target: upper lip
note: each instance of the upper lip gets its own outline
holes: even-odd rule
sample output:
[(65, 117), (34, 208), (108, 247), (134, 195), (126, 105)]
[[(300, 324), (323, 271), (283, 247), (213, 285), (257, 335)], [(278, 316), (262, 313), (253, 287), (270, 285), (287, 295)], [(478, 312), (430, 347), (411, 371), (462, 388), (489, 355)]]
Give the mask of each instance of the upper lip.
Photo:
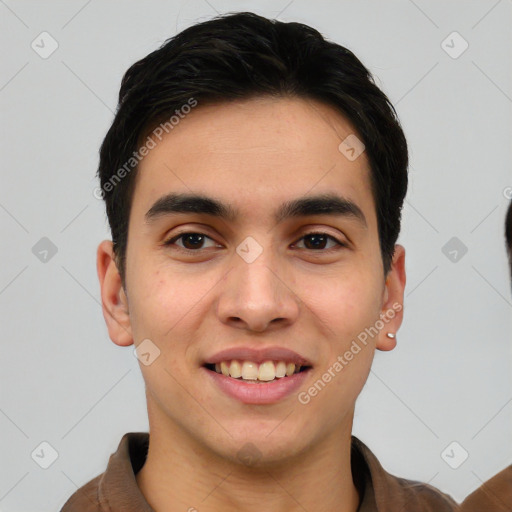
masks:
[(254, 348), (247, 346), (242, 347), (234, 347), (226, 349), (216, 353), (205, 360), (204, 364), (213, 364), (225, 361), (239, 360), (240, 361), (249, 361), (260, 364), (266, 361), (283, 361), (289, 363), (294, 363), (303, 366), (312, 366), (310, 362), (305, 358), (292, 350), (281, 347)]

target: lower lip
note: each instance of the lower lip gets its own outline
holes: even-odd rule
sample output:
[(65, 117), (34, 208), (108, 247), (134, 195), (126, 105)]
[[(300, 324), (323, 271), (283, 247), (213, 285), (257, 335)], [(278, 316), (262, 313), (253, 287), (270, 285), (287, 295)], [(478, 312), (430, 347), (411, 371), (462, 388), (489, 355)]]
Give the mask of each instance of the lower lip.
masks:
[(249, 383), (220, 374), (203, 367), (202, 368), (218, 387), (226, 394), (246, 404), (271, 404), (279, 401), (290, 395), (300, 387), (308, 376), (310, 369), (266, 383)]

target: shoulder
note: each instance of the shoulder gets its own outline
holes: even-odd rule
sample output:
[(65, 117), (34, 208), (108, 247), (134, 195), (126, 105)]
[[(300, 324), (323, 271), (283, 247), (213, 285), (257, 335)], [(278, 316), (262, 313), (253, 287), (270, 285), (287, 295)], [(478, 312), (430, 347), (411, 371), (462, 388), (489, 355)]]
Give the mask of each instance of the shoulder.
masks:
[(399, 510), (410, 512), (451, 512), (459, 510), (459, 506), (452, 497), (429, 484), (396, 476), (385, 470), (375, 455), (364, 443), (352, 435), (352, 452), (355, 457), (363, 461), (353, 466), (366, 474), (365, 480), (368, 491), (371, 495), (367, 498), (375, 510), (386, 512), (392, 512)]
[(464, 500), (461, 506), (461, 512), (480, 512), (484, 510), (490, 512), (509, 512), (512, 508), (512, 464), (484, 483)]
[(452, 497), (436, 488), (426, 483), (402, 478), (394, 476), (388, 473), (389, 477), (395, 480), (401, 491), (406, 506), (405, 510), (420, 510), (423, 512), (447, 512), (458, 511), (460, 506)]
[(74, 493), (69, 498), (65, 503), (60, 511), (61, 512), (96, 512), (105, 510), (100, 505), (98, 492), (99, 486), (103, 473), (102, 473), (81, 487)]
[(111, 454), (105, 471), (88, 482), (77, 490), (66, 502), (60, 512), (110, 512), (114, 510), (122, 510), (126, 512), (133, 510), (151, 510), (138, 488), (135, 475), (145, 462), (148, 446), (149, 434), (142, 432), (130, 432), (123, 435), (116, 450)]

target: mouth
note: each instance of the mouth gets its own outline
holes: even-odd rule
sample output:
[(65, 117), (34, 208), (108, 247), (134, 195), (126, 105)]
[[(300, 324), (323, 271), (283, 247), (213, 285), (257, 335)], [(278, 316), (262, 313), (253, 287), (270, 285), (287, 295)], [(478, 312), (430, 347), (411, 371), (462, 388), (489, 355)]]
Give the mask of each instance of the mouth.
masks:
[(207, 357), (203, 360), (201, 368), (211, 384), (218, 390), (229, 397), (245, 404), (266, 405), (275, 404), (292, 396), (308, 381), (313, 369), (313, 363), (296, 352), (285, 347), (273, 346), (260, 347), (245, 345), (228, 348)]
[(277, 360), (268, 360), (260, 363), (246, 360), (245, 361), (233, 359), (234, 360), (225, 360), (215, 363), (205, 363), (203, 366), (208, 370), (215, 373), (220, 374), (231, 379), (253, 384), (257, 384), (270, 383), (281, 380), (286, 380), (297, 374), (309, 371), (313, 366), (306, 364), (297, 364), (291, 361)]

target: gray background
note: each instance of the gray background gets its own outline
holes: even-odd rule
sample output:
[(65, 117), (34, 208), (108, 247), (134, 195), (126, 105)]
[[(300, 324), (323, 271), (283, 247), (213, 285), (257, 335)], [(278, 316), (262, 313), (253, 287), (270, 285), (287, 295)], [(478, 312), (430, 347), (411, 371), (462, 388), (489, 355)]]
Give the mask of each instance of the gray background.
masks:
[[(109, 235), (102, 202), (93, 196), (98, 148), (111, 122), (122, 74), (132, 63), (190, 24), (227, 11), (249, 10), (285, 21), (299, 21), (312, 25), (329, 38), (352, 49), (377, 77), (377, 81), (396, 106), (411, 147), (410, 188), (405, 206), (400, 241), (407, 248), (406, 314), (395, 351), (377, 354), (373, 368), (356, 408), (354, 433), (373, 449), (386, 470), (403, 477), (427, 481), (459, 500), (512, 461), (512, 299), (503, 239), (504, 214), (512, 191), (512, 23), (512, 1), (272, 1), (83, 1), (49, 2), (0, 0), (0, 32), (2, 59), (0, 83), (2, 182), (0, 195), (1, 254), (0, 277), (1, 350), (0, 367), (0, 511), (57, 511), (72, 492), (105, 469), (109, 457), (126, 431), (148, 431), (143, 382), (132, 347), (119, 348), (109, 340), (101, 311), (95, 260), (96, 245)], [(59, 48), (45, 60), (31, 46), (32, 41), (48, 50), (52, 41), (38, 36), (47, 30)], [(41, 260), (39, 240), (46, 236), (58, 249)], [(51, 462), (51, 452), (44, 440), (58, 452), (58, 458), (45, 470), (38, 465)], [(470, 46), (456, 59), (465, 42), (453, 33), (457, 31)], [(470, 455), (456, 470), (449, 466), (460, 464), (465, 452)], [(455, 440), (458, 445), (443, 452)]]

